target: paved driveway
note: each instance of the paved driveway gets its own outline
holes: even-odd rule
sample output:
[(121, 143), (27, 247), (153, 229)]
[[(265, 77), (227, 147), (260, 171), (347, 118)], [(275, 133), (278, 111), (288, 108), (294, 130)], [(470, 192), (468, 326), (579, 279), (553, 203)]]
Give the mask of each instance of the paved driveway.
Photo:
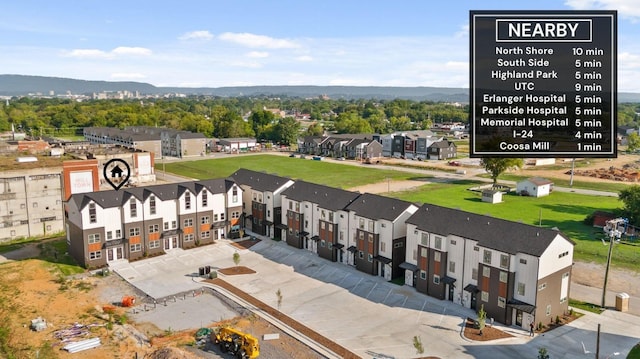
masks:
[[(277, 307), (277, 290), (282, 292), (281, 311), (365, 358), (409, 358), (418, 356), (413, 346), (412, 337), (419, 335), (426, 349), (424, 355), (432, 355), (444, 358), (536, 358), (539, 347), (546, 347), (553, 358), (579, 358), (594, 357), (584, 353), (582, 342), (587, 351), (595, 352), (597, 323), (602, 324), (601, 353), (603, 357), (618, 351), (623, 359), (633, 346), (640, 341), (640, 327), (635, 316), (609, 311), (601, 315), (587, 314), (569, 325), (531, 339), (525, 331), (509, 328), (500, 328), (514, 334), (515, 338), (487, 343), (478, 343), (465, 340), (460, 334), (464, 318), (476, 315), (471, 311), (447, 301), (441, 301), (416, 292), (413, 288), (388, 283), (381, 278), (361, 273), (350, 267), (324, 260), (305, 250), (294, 249), (281, 242), (263, 240), (249, 250), (241, 250), (241, 264), (256, 270), (257, 274), (220, 277), (273, 307)], [(234, 247), (223, 241), (214, 245), (185, 251), (179, 250), (166, 255), (132, 263), (122, 262), (112, 266), (122, 277), (153, 297), (158, 298), (170, 297), (174, 294), (196, 290), (201, 287), (194, 275), (200, 266), (211, 265), (214, 269), (233, 266)], [(182, 315), (199, 315), (187, 312)]]

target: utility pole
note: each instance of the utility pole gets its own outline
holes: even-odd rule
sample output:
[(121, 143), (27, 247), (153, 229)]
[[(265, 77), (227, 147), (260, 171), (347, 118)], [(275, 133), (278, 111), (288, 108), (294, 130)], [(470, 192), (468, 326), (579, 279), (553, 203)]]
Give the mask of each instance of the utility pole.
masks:
[(595, 359), (599, 359), (600, 347), (600, 329), (601, 325), (599, 324), (598, 323), (597, 336), (596, 351), (595, 355)]
[(613, 245), (615, 240), (619, 240), (624, 232), (626, 231), (626, 225), (628, 222), (628, 220), (623, 218), (618, 218), (611, 220), (607, 221), (604, 231), (609, 235), (610, 242), (609, 245), (607, 260), (604, 279), (601, 307), (604, 308), (605, 306), (606, 292), (608, 277), (611, 261)]

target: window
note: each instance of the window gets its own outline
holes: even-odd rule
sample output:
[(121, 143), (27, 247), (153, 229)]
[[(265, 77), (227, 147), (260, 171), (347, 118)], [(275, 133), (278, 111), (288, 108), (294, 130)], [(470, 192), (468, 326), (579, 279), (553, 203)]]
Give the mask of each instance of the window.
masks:
[(89, 234), (88, 237), (88, 243), (90, 244), (99, 243), (100, 241), (100, 234), (96, 233), (92, 234)]
[(420, 279), (425, 280), (426, 280), (427, 272), (423, 270), (420, 270)]
[(381, 252), (385, 252), (386, 250), (386, 243), (384, 242), (380, 242), (380, 250)]
[(359, 229), (364, 229), (365, 221), (363, 218), (360, 218), (359, 221)]
[(414, 261), (417, 260), (417, 250), (414, 249), (413, 252), (412, 258)]
[(187, 210), (191, 209), (191, 197), (190, 192), (185, 192), (185, 209)]
[(320, 222), (320, 229), (323, 230), (325, 229), (325, 222), (321, 221)]
[(213, 219), (214, 222), (217, 222), (218, 220), (218, 214), (214, 214)]
[(453, 261), (449, 261), (449, 272), (454, 273), (455, 273), (455, 262)]
[(121, 229), (120, 231), (119, 229), (115, 231), (115, 238), (122, 238), (122, 234)]
[(373, 262), (373, 256), (372, 254), (368, 254), (368, 262)]
[[(293, 202), (289, 201), (289, 210), (293, 210)], [(254, 195), (254, 201), (255, 199), (255, 193)]]
[(420, 244), (424, 246), (428, 246), (428, 233), (422, 233), (421, 235)]
[(560, 300), (560, 303), (564, 303), (567, 299), (566, 295), (564, 298), (563, 296)]
[(329, 250), (333, 249), (333, 243), (332, 242), (328, 242), (328, 248)]
[(423, 257), (427, 257), (428, 251), (427, 252), (427, 248), (423, 247), (420, 247), (420, 256)]
[(551, 305), (547, 305), (546, 310), (546, 316), (550, 316), (551, 314)]
[(527, 260), (525, 259), (520, 258), (522, 259), (519, 260), (520, 264), (524, 264), (525, 265), (527, 264)]
[(90, 223), (96, 223), (97, 221), (96, 211), (96, 207), (95, 203), (90, 203), (89, 206), (89, 215)]
[(321, 247), (323, 247), (324, 248), (326, 244), (325, 240), (321, 240), (321, 244), (320, 242)]
[(370, 220), (368, 224), (368, 231), (370, 232), (374, 232), (374, 221)]
[(300, 203), (296, 202), (295, 205), (295, 210), (296, 212), (300, 212)]
[(149, 242), (149, 249), (152, 249), (159, 248), (160, 244), (160, 241), (158, 240), (153, 240)]
[(137, 217), (137, 206), (135, 198), (131, 198), (130, 202), (129, 202), (131, 217), (133, 218)]
[(358, 235), (360, 240), (364, 240), (364, 232), (359, 232)]
[(165, 231), (169, 229), (169, 222), (164, 222), (163, 225), (163, 230), (165, 230)]
[(503, 297), (498, 297), (498, 307), (505, 308), (506, 304), (506, 299)]
[(151, 215), (155, 215), (156, 213), (156, 200), (155, 196), (151, 195), (150, 198), (150, 213)]
[(235, 185), (232, 189), (232, 202), (237, 202), (238, 200), (238, 190), (236, 186)]
[(89, 259), (92, 260), (100, 259), (101, 257), (101, 251), (97, 251), (93, 252), (90, 252), (89, 255)]
[(155, 233), (159, 231), (159, 225), (157, 224), (153, 224), (155, 225), (149, 225), (148, 230), (149, 228), (149, 233)]
[(220, 216), (220, 220), (223, 221), (225, 220), (225, 213), (221, 213)]
[(204, 190), (203, 191), (201, 197), (203, 207), (207, 207), (208, 205), (208, 191)]
[(508, 273), (503, 271), (500, 271), (499, 278), (500, 282), (505, 283), (507, 283), (508, 279)]
[(483, 277), (489, 278), (490, 276), (491, 268), (486, 266), (484, 266), (483, 269)]
[(171, 228), (175, 229), (176, 227), (177, 229), (177, 221), (173, 220), (171, 223)]
[(401, 242), (398, 242), (394, 243), (393, 247), (396, 248), (401, 248), (403, 247), (403, 243)]
[(329, 222), (333, 222), (333, 214), (334, 216), (333, 212), (329, 212)]
[(205, 238), (210, 238), (210, 233), (209, 231), (205, 231), (200, 233), (200, 238), (207, 239)]
[(371, 243), (373, 243), (373, 236), (372, 234), (368, 234), (368, 241)]
[(484, 250), (483, 255), (483, 263), (487, 264), (491, 264), (491, 251), (489, 250)]
[(518, 295), (524, 296), (525, 294), (525, 284), (520, 282), (519, 282), (517, 287), (517, 291)]
[(440, 283), (440, 276), (438, 275), (434, 275), (433, 278), (433, 283), (439, 285)]
[(136, 227), (137, 228), (130, 228), (129, 231), (129, 235), (130, 237), (139, 236), (140, 234), (140, 228)]
[(131, 244), (130, 247), (130, 252), (137, 252), (141, 251), (141, 244), (139, 243), (137, 244)]
[(308, 228), (308, 220), (305, 220), (304, 223), (304, 228)]
[(567, 251), (563, 252), (559, 254), (558, 258), (562, 258), (568, 255), (569, 253), (570, 252)]
[(484, 302), (488, 302), (489, 298), (489, 293), (485, 291), (482, 291), (481, 294), (481, 300)]
[(107, 231), (106, 234), (106, 239), (109, 240), (113, 239), (112, 233), (113, 235), (112, 231)]
[(543, 283), (538, 286), (538, 290), (541, 291), (545, 289), (546, 287), (546, 283)]
[(240, 217), (240, 212), (236, 211), (235, 211), (231, 213), (231, 217), (232, 219), (236, 219)]
[(364, 254), (363, 251), (359, 251), (359, 258), (362, 259), (364, 258)]
[(193, 241), (195, 237), (194, 234), (187, 234), (185, 235), (184, 236), (184, 241), (186, 242)]
[(503, 269), (508, 269), (509, 267), (509, 256), (505, 254), (501, 254), (500, 257), (500, 267)]
[(441, 260), (441, 252), (435, 251), (434, 254), (434, 261), (436, 262), (440, 262)]
[(442, 237), (436, 236), (435, 235), (434, 246), (435, 248), (440, 250), (441, 248), (442, 250)]
[(191, 218), (189, 218), (184, 220), (184, 227), (192, 227), (193, 225), (193, 219)]
[(563, 272), (562, 278), (565, 279), (563, 278), (568, 278), (569, 276), (569, 272), (565, 272), (564, 274)]
[(204, 216), (202, 217), (201, 218), (201, 224), (209, 224), (210, 222), (210, 217), (208, 216)]
[(457, 244), (456, 240), (452, 240), (450, 241), (451, 245), (456, 245)]

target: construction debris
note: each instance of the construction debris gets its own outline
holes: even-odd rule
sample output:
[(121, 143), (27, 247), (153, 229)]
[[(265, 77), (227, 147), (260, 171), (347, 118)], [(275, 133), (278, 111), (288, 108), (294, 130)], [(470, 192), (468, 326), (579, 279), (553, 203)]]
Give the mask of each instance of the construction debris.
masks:
[(38, 317), (38, 318), (31, 320), (30, 329), (39, 332), (44, 330), (48, 327), (47, 326), (46, 320), (41, 317)]
[(75, 353), (86, 350), (90, 349), (95, 348), (101, 345), (100, 338), (90, 338), (92, 339), (81, 340), (83, 341), (74, 342), (67, 344), (62, 348), (70, 353)]
[[(640, 182), (640, 162), (635, 162), (630, 164), (626, 164), (621, 168), (612, 167), (586, 170), (574, 170), (574, 175), (578, 176), (582, 176), (625, 182)], [(568, 171), (564, 174), (570, 175), (572, 171)]]

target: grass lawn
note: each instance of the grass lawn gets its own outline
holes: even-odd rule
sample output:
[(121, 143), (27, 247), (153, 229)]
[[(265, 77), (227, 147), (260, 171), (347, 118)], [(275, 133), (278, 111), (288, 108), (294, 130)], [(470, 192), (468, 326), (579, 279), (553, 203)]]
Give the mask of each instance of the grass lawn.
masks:
[[(605, 263), (609, 246), (603, 244), (601, 240), (605, 234), (599, 229), (583, 223), (584, 219), (597, 210), (609, 211), (622, 206), (617, 198), (585, 195), (570, 193), (555, 192), (548, 196), (537, 198), (512, 195), (504, 195), (503, 203), (493, 204), (482, 202), (480, 193), (467, 190), (480, 183), (473, 181), (461, 181), (451, 184), (434, 183), (423, 186), (419, 189), (408, 192), (393, 193), (392, 196), (408, 201), (420, 203), (431, 203), (451, 208), (455, 208), (474, 213), (550, 228), (556, 227), (576, 242), (574, 258), (581, 261)], [(612, 264), (640, 271), (640, 248), (632, 244), (618, 244), (613, 247)]]
[[(257, 171), (266, 171), (277, 175), (340, 188), (349, 188), (372, 183), (384, 182), (389, 178), (395, 180), (404, 180), (416, 177), (416, 175), (398, 171), (376, 169), (374, 165), (366, 165), (356, 166), (339, 164), (330, 162), (270, 155), (251, 155), (193, 161), (166, 163), (166, 171), (197, 179), (222, 178), (227, 177), (240, 168), (244, 168)], [(162, 164), (156, 164), (156, 172), (162, 171)]]

